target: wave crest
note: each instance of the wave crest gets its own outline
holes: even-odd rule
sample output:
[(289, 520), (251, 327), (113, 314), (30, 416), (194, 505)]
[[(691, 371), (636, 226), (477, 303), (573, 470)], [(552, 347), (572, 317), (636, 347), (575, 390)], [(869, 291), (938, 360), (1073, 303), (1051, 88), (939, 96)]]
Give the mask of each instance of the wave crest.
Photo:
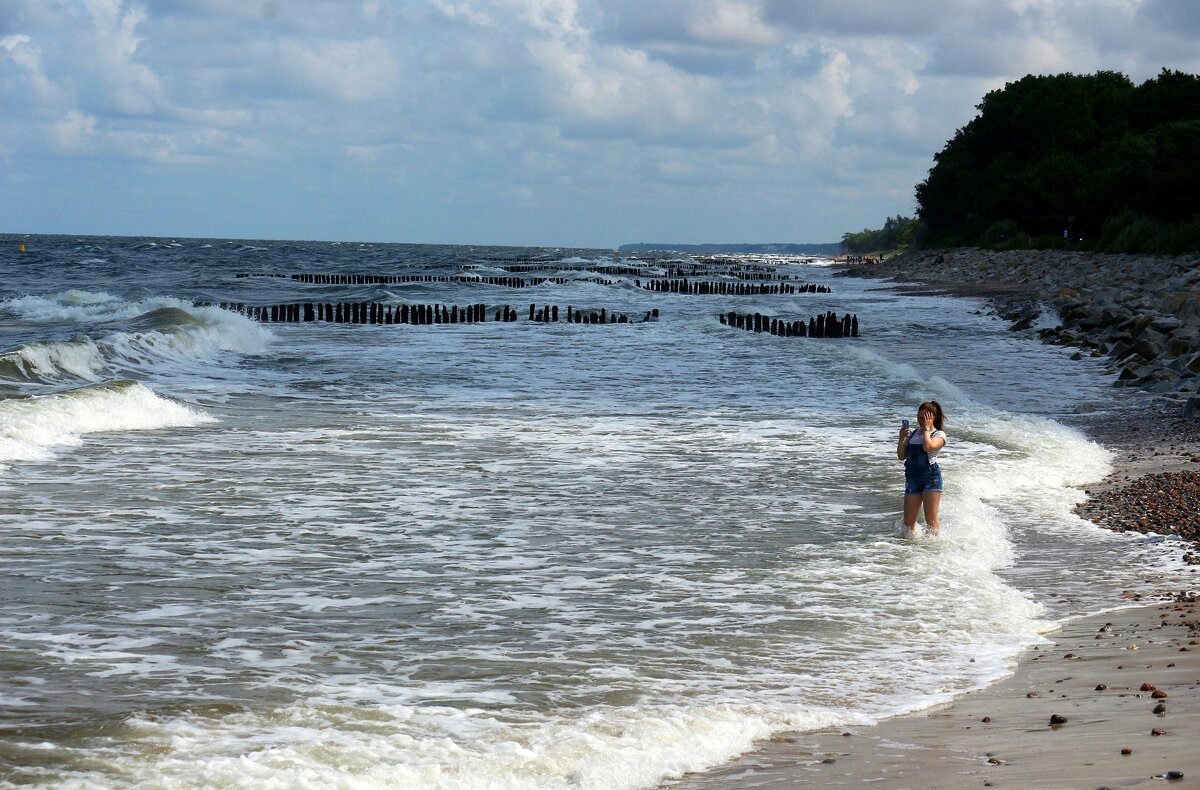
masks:
[(197, 306), (189, 302), (165, 296), (129, 302), (107, 294), (73, 290), (49, 296), (24, 296), (0, 302), (0, 310), (30, 324), (51, 326), (64, 324), (83, 325), (85, 333), (67, 340), (51, 339), (30, 342), (0, 353), (0, 380), (28, 383), (94, 382), (133, 370), (150, 371), (162, 363), (210, 361), (221, 352), (251, 354), (263, 352), (272, 337), (270, 331), (243, 316), (211, 306)]

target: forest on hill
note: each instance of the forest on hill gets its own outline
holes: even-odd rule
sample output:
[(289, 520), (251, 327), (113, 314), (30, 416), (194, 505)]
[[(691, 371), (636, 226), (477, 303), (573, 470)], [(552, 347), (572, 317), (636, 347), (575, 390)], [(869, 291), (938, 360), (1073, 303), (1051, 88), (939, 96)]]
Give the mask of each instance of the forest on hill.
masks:
[(907, 238), (914, 247), (978, 246), (995, 249), (1067, 248), (1117, 252), (1176, 254), (1200, 249), (1200, 76), (1164, 69), (1157, 77), (1136, 85), (1124, 74), (1104, 70), (1090, 75), (1064, 74), (1026, 77), (987, 94), (977, 108), (979, 113), (936, 153), (928, 177), (916, 186), (917, 217), (891, 217), (883, 230), (844, 234), (843, 245), (851, 252), (888, 248), (871, 245), (897, 237)]

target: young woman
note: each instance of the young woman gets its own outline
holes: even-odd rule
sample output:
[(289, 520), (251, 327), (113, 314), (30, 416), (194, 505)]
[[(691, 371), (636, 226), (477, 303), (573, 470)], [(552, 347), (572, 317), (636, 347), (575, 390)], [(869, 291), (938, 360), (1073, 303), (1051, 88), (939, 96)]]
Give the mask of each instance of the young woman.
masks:
[(938, 454), (946, 443), (946, 435), (943, 430), (944, 414), (940, 405), (935, 401), (926, 401), (919, 406), (917, 412), (917, 429), (911, 432), (907, 424), (901, 428), (897, 448), (897, 457), (905, 463), (904, 525), (907, 537), (917, 537), (916, 525), (918, 514), (923, 506), (925, 519), (931, 535), (939, 535), (938, 509), (943, 485), (941, 470), (937, 462)]

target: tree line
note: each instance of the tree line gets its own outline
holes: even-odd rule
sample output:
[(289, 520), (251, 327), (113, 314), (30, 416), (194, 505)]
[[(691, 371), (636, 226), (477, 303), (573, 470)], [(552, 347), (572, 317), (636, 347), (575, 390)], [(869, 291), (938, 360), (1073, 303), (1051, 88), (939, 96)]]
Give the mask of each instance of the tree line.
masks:
[(937, 152), (927, 178), (916, 186), (916, 218), (889, 217), (881, 230), (844, 234), (843, 244), (848, 253), (908, 246), (979, 246), (996, 249), (1069, 248), (1114, 252), (1173, 254), (1200, 250), (1200, 76), (1164, 69), (1158, 76), (1137, 86), (1123, 74), (1105, 70), (1092, 74), (1030, 75), (986, 95), (977, 107), (978, 114)]

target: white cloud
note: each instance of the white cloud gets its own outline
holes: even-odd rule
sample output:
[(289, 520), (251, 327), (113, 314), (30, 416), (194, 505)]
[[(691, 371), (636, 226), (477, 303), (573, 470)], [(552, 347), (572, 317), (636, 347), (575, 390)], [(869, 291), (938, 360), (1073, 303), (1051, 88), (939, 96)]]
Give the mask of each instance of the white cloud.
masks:
[(385, 97), (395, 90), (398, 79), (398, 68), (387, 45), (376, 37), (356, 41), (334, 40), (304, 42), (288, 39), (278, 45), (279, 69), (284, 77), (317, 98), (348, 102), (358, 102)]
[(41, 106), (56, 106), (62, 103), (62, 91), (45, 73), (41, 51), (28, 35), (16, 34), (0, 39), (0, 68), (6, 60), (19, 68), (19, 75), (15, 75), (14, 82), (20, 82), (27, 86), (30, 93), (29, 99)]
[(758, 4), (733, 0), (714, 0), (701, 6), (685, 25), (687, 32), (700, 42), (757, 47), (770, 47), (779, 42), (782, 36), (779, 31), (763, 22)]
[(145, 10), (135, 5), (128, 5), (120, 0), (82, 0), (91, 17), (90, 35), (82, 41), (90, 50), (90, 69), (86, 76), (100, 89), (101, 95), (87, 98), (97, 100), (97, 105), (106, 104), (119, 113), (130, 115), (153, 115), (167, 108), (168, 104), (159, 76), (149, 67), (137, 59), (138, 49), (142, 41), (137, 29), (145, 20)]
[(94, 116), (88, 115), (72, 110), (67, 113), (65, 117), (53, 123), (49, 130), (51, 139), (60, 152), (70, 155), (78, 155), (88, 151), (95, 136), (96, 130), (96, 120)]
[[(601, 215), (610, 229), (626, 205), (612, 197), (650, 189), (687, 215), (725, 223), (716, 195), (744, 195), (761, 208), (742, 221), (766, 223), (845, 211), (849, 228), (910, 207), (911, 190), (945, 140), (970, 117), (984, 92), (1030, 72), (1124, 70), (1139, 82), (1167, 67), (1199, 69), (1197, 4), (1184, 0), (920, 0), (898, 4), (860, 0), (428, 0), (0, 0), (0, 147), (15, 161), (92, 156), (100, 167), (136, 160), (182, 178), (199, 171), (293, 180), (315, 198), (343, 167), (363, 184), (376, 175), (387, 189), (374, 199), (386, 202), (411, 189), (432, 216), (438, 206), (473, 206), (496, 227), (536, 226), (537, 212), (585, 202), (594, 209), (578, 219), (579, 242)], [(764, 236), (820, 241), (814, 232), (778, 227)], [(829, 204), (792, 205), (811, 193)], [(662, 235), (686, 240), (683, 226)]]

